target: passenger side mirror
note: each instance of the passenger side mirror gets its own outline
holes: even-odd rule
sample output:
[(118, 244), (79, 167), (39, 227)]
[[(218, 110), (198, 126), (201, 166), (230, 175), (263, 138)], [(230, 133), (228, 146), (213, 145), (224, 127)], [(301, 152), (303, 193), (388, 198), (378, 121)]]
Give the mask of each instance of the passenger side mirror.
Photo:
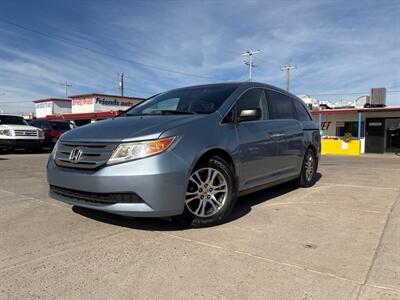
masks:
[(251, 121), (260, 120), (261, 118), (261, 112), (260, 108), (254, 108), (252, 109), (242, 109), (237, 120), (238, 122)]

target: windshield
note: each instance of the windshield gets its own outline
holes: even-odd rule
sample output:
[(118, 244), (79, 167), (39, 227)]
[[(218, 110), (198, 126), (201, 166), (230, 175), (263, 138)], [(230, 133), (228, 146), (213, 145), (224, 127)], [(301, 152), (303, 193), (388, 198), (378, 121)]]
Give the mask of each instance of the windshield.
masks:
[(230, 85), (202, 87), (198, 87), (179, 89), (156, 95), (150, 98), (144, 102), (128, 110), (124, 115), (147, 115), (170, 114), (208, 114), (216, 111), (221, 105), (233, 92), (237, 87), (237, 85), (231, 84)]
[(22, 117), (14, 116), (5, 116), (0, 115), (0, 125), (28, 125), (28, 124)]
[(75, 128), (73, 124), (69, 122), (59, 122), (53, 121), (49, 123), (52, 129), (53, 127), (53, 130), (62, 131), (67, 131), (71, 129)]

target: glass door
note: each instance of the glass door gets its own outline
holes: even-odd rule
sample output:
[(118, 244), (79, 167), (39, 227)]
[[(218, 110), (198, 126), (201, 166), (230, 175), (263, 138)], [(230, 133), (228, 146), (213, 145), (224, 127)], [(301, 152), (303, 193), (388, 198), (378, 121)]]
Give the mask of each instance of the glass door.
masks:
[(400, 118), (394, 118), (390, 119), (386, 119), (386, 151), (389, 152), (400, 152)]

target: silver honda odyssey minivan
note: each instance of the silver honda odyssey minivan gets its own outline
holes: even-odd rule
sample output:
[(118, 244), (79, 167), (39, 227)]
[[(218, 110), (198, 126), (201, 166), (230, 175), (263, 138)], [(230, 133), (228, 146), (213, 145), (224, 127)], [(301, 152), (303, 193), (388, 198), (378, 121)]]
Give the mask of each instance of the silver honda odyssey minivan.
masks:
[(181, 88), (157, 94), (115, 118), (90, 124), (65, 133), (59, 140), (49, 158), (47, 172), (51, 197), (73, 205), (131, 217), (163, 217), (176, 216), (188, 226), (199, 227), (216, 225), (225, 221), (233, 209), (238, 196), (284, 182), (296, 180), (301, 187), (309, 187), (315, 183), (320, 152), (320, 133), (305, 105), (299, 98), (283, 90), (266, 84), (250, 82), (202, 85)]

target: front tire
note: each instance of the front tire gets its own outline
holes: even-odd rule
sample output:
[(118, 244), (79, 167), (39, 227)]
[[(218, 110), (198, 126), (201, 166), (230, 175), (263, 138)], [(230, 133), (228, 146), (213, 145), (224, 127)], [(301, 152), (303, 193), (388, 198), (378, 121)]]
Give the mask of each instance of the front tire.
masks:
[(203, 227), (214, 226), (223, 223), (227, 218), (234, 207), (237, 197), (234, 173), (231, 167), (222, 159), (218, 157), (212, 157), (196, 166), (190, 175), (185, 200), (185, 207), (183, 215), (178, 218), (185, 225), (191, 227)]
[(316, 182), (317, 178), (317, 169), (318, 163), (317, 158), (313, 150), (312, 149), (308, 149), (306, 153), (304, 158), (300, 176), (299, 181), (300, 188), (301, 187), (309, 187), (313, 186)]

